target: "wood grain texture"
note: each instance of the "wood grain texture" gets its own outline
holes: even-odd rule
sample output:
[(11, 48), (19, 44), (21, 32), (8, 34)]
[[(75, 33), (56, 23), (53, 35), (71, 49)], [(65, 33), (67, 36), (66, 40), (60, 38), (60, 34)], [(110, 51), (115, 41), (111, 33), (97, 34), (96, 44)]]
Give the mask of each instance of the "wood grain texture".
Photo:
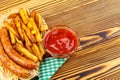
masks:
[(13, 6), (19, 5), (28, 1), (30, 0), (0, 0), (0, 5), (1, 3), (0, 7), (0, 11), (2, 11), (9, 8)]
[(116, 27), (112, 28), (101, 31), (98, 32), (87, 36), (85, 37), (81, 37), (80, 40), (80, 46), (78, 46), (77, 52), (78, 51), (82, 49), (87, 48), (89, 46), (94, 45), (98, 43), (102, 42), (109, 39), (120, 35), (120, 27)]
[[(25, 7), (31, 10), (35, 10), (40, 12), (40, 13), (45, 19), (49, 26), (51, 26), (57, 24), (63, 24), (68, 26), (76, 31), (81, 40), (81, 45), (83, 50), (79, 51), (71, 56), (72, 57), (68, 60), (66, 62), (56, 73), (51, 79), (60, 80), (64, 79), (69, 80), (84, 80), (88, 79), (93, 80), (116, 80), (120, 79), (120, 36), (115, 36), (119, 34), (119, 30), (118, 33), (116, 27), (118, 28), (120, 25), (120, 8), (119, 10), (120, 4), (120, 0), (0, 0), (1, 2), (0, 9), (0, 13), (1, 13), (10, 9)], [(100, 32), (98, 31), (104, 31), (102, 30), (107, 30), (107, 32), (105, 31), (107, 36), (100, 36), (102, 35), (100, 34), (96, 34)], [(97, 42), (97, 44), (93, 45), (92, 44), (94, 43)], [(108, 37), (108, 41), (106, 38), (104, 37)], [(112, 29), (113, 30), (108, 30), (108, 29)], [(103, 43), (103, 40), (105, 40), (107, 41), (104, 41)]]
[[(120, 14), (119, 16), (120, 11), (118, 7), (120, 7), (119, 3), (118, 5), (119, 0), (115, 1), (116, 0), (98, 0), (94, 2), (89, 4), (85, 5), (82, 3), (77, 4), (79, 1), (76, 2), (76, 5), (72, 6), (73, 4), (70, 5), (73, 7), (66, 8), (66, 7), (63, 9), (67, 9), (65, 10), (59, 10), (59, 14), (54, 11), (50, 11), (55, 15), (51, 16), (48, 12), (46, 15), (44, 15), (47, 22), (49, 26), (56, 24), (64, 24), (74, 29), (79, 35), (79, 37), (82, 37), (95, 32), (109, 28), (119, 26), (120, 24)], [(84, 0), (79, 0), (82, 1), (84, 2)], [(46, 12), (48, 11), (44, 11), (42, 12)], [(60, 9), (57, 7), (56, 7), (56, 8)], [(90, 0), (93, 1), (95, 0)], [(63, 6), (62, 4), (61, 6)], [(67, 10), (68, 9), (68, 12)]]

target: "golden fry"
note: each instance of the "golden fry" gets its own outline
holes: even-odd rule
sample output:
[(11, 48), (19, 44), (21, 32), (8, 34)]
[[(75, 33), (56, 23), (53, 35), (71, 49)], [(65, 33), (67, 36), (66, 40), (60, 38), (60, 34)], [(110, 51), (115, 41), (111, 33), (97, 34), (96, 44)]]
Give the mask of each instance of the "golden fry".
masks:
[(35, 11), (31, 11), (30, 13), (31, 17), (35, 20), (35, 14), (36, 12)]
[(15, 37), (13, 33), (9, 31), (10, 39), (12, 44), (15, 44), (16, 42), (16, 41)]
[(35, 17), (36, 23), (40, 25), (42, 22), (42, 16), (39, 14), (41, 13), (35, 12)]
[(41, 53), (42, 57), (45, 53), (45, 51), (41, 43), (38, 43), (39, 49)]
[[(38, 54), (36, 52), (35, 46), (31, 45), (33, 46), (31, 47), (34, 55), (38, 57)], [(35, 43), (34, 42), (34, 44), (35, 44)]]
[[(11, 23), (11, 25), (17, 33), (19, 35), (18, 31), (15, 23), (16, 23), (15, 20), (15, 18), (12, 18), (11, 21), (10, 25)], [(19, 36), (19, 37), (20, 37), (21, 36)]]
[(37, 27), (37, 26), (33, 18), (30, 18), (30, 21), (33, 26), (34, 30), (36, 30), (35, 37), (37, 41), (37, 42), (41, 42), (42, 40), (41, 35), (38, 28)]
[(10, 32), (11, 32), (18, 38), (20, 38), (19, 35), (11, 25), (6, 21), (4, 21), (4, 24)]
[(25, 32), (23, 29), (24, 40), (25, 38), (25, 44), (29, 46), (32, 46), (32, 44)]
[(20, 15), (24, 23), (27, 24), (29, 21), (29, 17), (26, 9), (25, 11), (22, 7), (19, 11), (20, 13)]
[(42, 56), (40, 52), (39, 48), (34, 42), (32, 48), (32, 49), (35, 55), (37, 56), (40, 61), (42, 60)]
[(23, 28), (26, 34), (30, 40), (32, 42), (36, 42), (36, 40), (33, 34), (31, 34), (30, 30), (23, 22), (22, 25), (22, 30)]
[(16, 27), (15, 22), (15, 18), (12, 18), (11, 21), (11, 26), (16, 30), (17, 30)]
[(39, 59), (28, 50), (19, 44), (15, 44), (14, 48), (19, 52), (26, 56), (28, 58), (34, 61), (35, 62), (39, 61), (37, 60)]
[(35, 12), (35, 20), (40, 31), (44, 31), (44, 26), (42, 24), (42, 19), (41, 15), (37, 12)]
[(22, 27), (19, 17), (18, 16), (15, 18), (15, 22), (17, 29), (17, 30), (23, 42), (24, 39)]
[(19, 16), (21, 15), (19, 13), (13, 13), (9, 15), (8, 18), (8, 19), (17, 18), (15, 17)]
[(35, 19), (38, 27), (41, 32), (42, 30), (42, 32), (48, 29), (47, 23), (46, 25), (44, 20), (43, 20), (41, 15), (37, 12), (35, 14)]

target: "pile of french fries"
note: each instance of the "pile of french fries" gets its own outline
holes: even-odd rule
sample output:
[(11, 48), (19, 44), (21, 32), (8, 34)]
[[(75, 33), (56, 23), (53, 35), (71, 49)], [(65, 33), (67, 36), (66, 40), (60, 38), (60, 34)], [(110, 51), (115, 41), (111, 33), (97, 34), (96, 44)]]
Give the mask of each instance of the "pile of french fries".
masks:
[(42, 42), (43, 34), (48, 27), (47, 26), (46, 24), (45, 26), (43, 20), (41, 16), (38, 12), (34, 11), (29, 12), (28, 10), (21, 8), (18, 13), (14, 13), (9, 15), (8, 18), (11, 21), (5, 20), (4, 23), (5, 27), (7, 27), (7, 29), (8, 29), (11, 42), (12, 45), (14, 49), (20, 53), (22, 55), (29, 59), (33, 60), (35, 62), (42, 61), (42, 58), (45, 53), (45, 51), (43, 47)]

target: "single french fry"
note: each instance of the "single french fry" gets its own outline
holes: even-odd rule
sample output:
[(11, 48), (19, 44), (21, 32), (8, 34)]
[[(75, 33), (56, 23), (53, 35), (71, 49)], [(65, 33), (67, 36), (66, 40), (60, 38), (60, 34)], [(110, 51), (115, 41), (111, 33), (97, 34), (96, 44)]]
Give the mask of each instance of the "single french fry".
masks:
[(34, 60), (32, 61), (37, 62), (38, 60), (39, 59), (28, 50), (24, 47), (19, 44), (15, 44), (14, 48), (19, 52), (21, 53), (29, 59)]
[(16, 41), (15, 37), (13, 33), (9, 31), (10, 39), (12, 44), (15, 44), (16, 42)]
[(15, 29), (10, 25), (11, 24), (6, 21), (4, 21), (4, 24), (10, 32), (11, 32), (18, 38), (20, 38), (18, 32), (17, 34), (17, 30), (16, 32)]
[(31, 47), (34, 55), (38, 57), (38, 55), (35, 48), (35, 44), (34, 47), (32, 44), (32, 47)]
[(36, 30), (35, 37), (37, 41), (37, 42), (41, 42), (42, 40), (41, 35), (39, 29), (38, 29), (36, 24), (33, 18), (31, 17), (30, 16), (30, 21), (33, 26), (34, 30)]
[(44, 27), (42, 25), (42, 19), (41, 15), (37, 12), (35, 12), (35, 20), (40, 31), (44, 31)]
[[(17, 33), (19, 35), (17, 28), (15, 23), (17, 23), (15, 22), (15, 18), (13, 18), (11, 19), (11, 25)], [(20, 36), (19, 37), (20, 37)], [(20, 39), (20, 38), (19, 38)]]
[(31, 34), (30, 30), (23, 22), (22, 25), (22, 29), (23, 29), (30, 40), (32, 42), (36, 42), (36, 40), (33, 34)]
[(41, 13), (35, 12), (35, 17), (36, 23), (40, 25), (42, 22), (42, 16), (39, 14)]
[(16, 27), (15, 22), (15, 18), (12, 18), (11, 21), (11, 26), (16, 30), (17, 30)]
[(35, 14), (36, 12), (35, 11), (31, 11), (30, 13), (31, 17), (35, 20)]
[(38, 43), (38, 46), (42, 56), (45, 54), (45, 51), (41, 43)]
[[(36, 21), (36, 14), (35, 16), (36, 12), (37, 11), (31, 11), (31, 20), (30, 18), (31, 23), (32, 23), (34, 19), (34, 23), (35, 22), (37, 27), (38, 27), (38, 23)], [(35, 34), (36, 32), (36, 30), (33, 30), (32, 33)], [(33, 20), (32, 21), (32, 19), (33, 19)]]
[(23, 32), (21, 23), (19, 18), (18, 15), (15, 19), (15, 23), (17, 28), (17, 30), (20, 36), (22, 41), (24, 40)]
[(41, 62), (42, 59), (42, 56), (40, 52), (39, 47), (38, 48), (37, 44), (33, 43), (32, 49), (34, 53), (38, 58)]
[(6, 18), (11, 19), (18, 17), (16, 16), (20, 16), (20, 14), (19, 13), (13, 13), (11, 14)]
[(25, 32), (23, 29), (24, 40), (25, 38), (25, 44), (29, 46), (32, 46), (32, 44)]
[(43, 20), (41, 15), (39, 14), (41, 13), (36, 12), (35, 15), (35, 19), (38, 27), (41, 32), (42, 32), (48, 29), (47, 23), (46, 25), (44, 20)]
[(29, 21), (29, 17), (26, 9), (25, 11), (22, 7), (19, 11), (21, 17), (24, 23), (27, 24)]

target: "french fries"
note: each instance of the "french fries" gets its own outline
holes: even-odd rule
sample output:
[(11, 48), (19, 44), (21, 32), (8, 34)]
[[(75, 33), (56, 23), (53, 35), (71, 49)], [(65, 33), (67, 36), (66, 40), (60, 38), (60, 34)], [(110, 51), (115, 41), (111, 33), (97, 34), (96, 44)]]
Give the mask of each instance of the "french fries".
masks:
[(31, 33), (29, 28), (23, 23), (22, 24), (22, 28), (25, 30), (26, 34), (30, 40), (32, 42), (36, 42), (36, 40), (34, 36), (35, 35), (31, 35), (33, 34)]
[(27, 36), (24, 30), (23, 31), (24, 38), (25, 40), (25, 44), (29, 46), (32, 46), (32, 44), (28, 37)]
[(22, 56), (24, 56), (29, 59), (33, 60), (35, 62), (42, 61), (43, 56), (45, 53), (45, 51), (42, 45), (41, 46), (42, 42), (42, 40), (43, 36), (42, 38), (43, 33), (46, 29), (45, 25), (44, 24), (43, 20), (41, 16), (38, 12), (32, 11), (31, 13), (26, 10), (22, 8), (21, 8), (18, 13), (14, 13), (9, 15), (8, 18), (12, 22), (9, 22), (5, 20), (4, 23), (4, 24), (7, 28), (8, 29), (11, 43), (14, 49), (19, 52)]
[(46, 25), (45, 22), (42, 18), (42, 17), (38, 12), (34, 12), (35, 18), (35, 20), (38, 25), (37, 25), (40, 31), (43, 32), (48, 29), (47, 23)]
[(32, 49), (31, 46), (25, 45), (26, 49), (27, 48), (33, 55), (34, 53)]
[(41, 61), (42, 60), (42, 56), (38, 46), (36, 46), (38, 45), (34, 43), (32, 47), (32, 49), (35, 55), (39, 57), (37, 58)]
[(33, 19), (36, 20), (35, 18), (35, 14), (36, 12), (35, 11), (31, 11), (30, 14)]
[(44, 28), (41, 15), (37, 12), (35, 14), (36, 23), (37, 23), (40, 30), (40, 31), (44, 32), (42, 31), (45, 31), (45, 28)]
[(37, 60), (39, 59), (28, 50), (19, 44), (17, 42), (14, 46), (14, 48), (19, 52), (24, 54), (22, 55), (24, 55), (28, 58), (34, 61), (35, 62), (39, 61)]
[(45, 55), (45, 51), (41, 43), (38, 43), (38, 46), (41, 54), (41, 58), (42, 60), (44, 53)]
[(38, 43), (38, 46), (40, 51), (42, 55), (42, 57), (45, 53), (45, 51), (41, 43)]
[(11, 25), (6, 21), (4, 21), (4, 24), (10, 32), (11, 32), (18, 38), (20, 38), (19, 35)]
[(8, 19), (17, 18), (15, 17), (20, 16), (19, 13), (12, 13), (14, 14), (10, 14), (8, 17)]
[(29, 21), (29, 17), (27, 11), (22, 8), (18, 11), (20, 12), (20, 16), (21, 16), (24, 23), (27, 24)]
[(34, 30), (36, 31), (35, 36), (36, 40), (39, 42), (43, 41), (42, 40), (41, 35), (38, 28), (37, 27), (37, 26), (33, 18), (30, 18), (30, 21), (32, 25)]
[(18, 16), (15, 18), (15, 23), (19, 34), (22, 41), (24, 40), (23, 32), (21, 22), (20, 24), (20, 20)]
[(43, 56), (45, 53), (44, 49), (41, 44), (42, 43), (38, 43), (38, 46), (37, 44), (33, 44), (32, 49), (35, 55), (39, 57), (38, 58), (41, 62), (43, 57)]
[(15, 37), (13, 33), (9, 31), (10, 39), (11, 39), (11, 43), (14, 44), (16, 43), (16, 41)]

